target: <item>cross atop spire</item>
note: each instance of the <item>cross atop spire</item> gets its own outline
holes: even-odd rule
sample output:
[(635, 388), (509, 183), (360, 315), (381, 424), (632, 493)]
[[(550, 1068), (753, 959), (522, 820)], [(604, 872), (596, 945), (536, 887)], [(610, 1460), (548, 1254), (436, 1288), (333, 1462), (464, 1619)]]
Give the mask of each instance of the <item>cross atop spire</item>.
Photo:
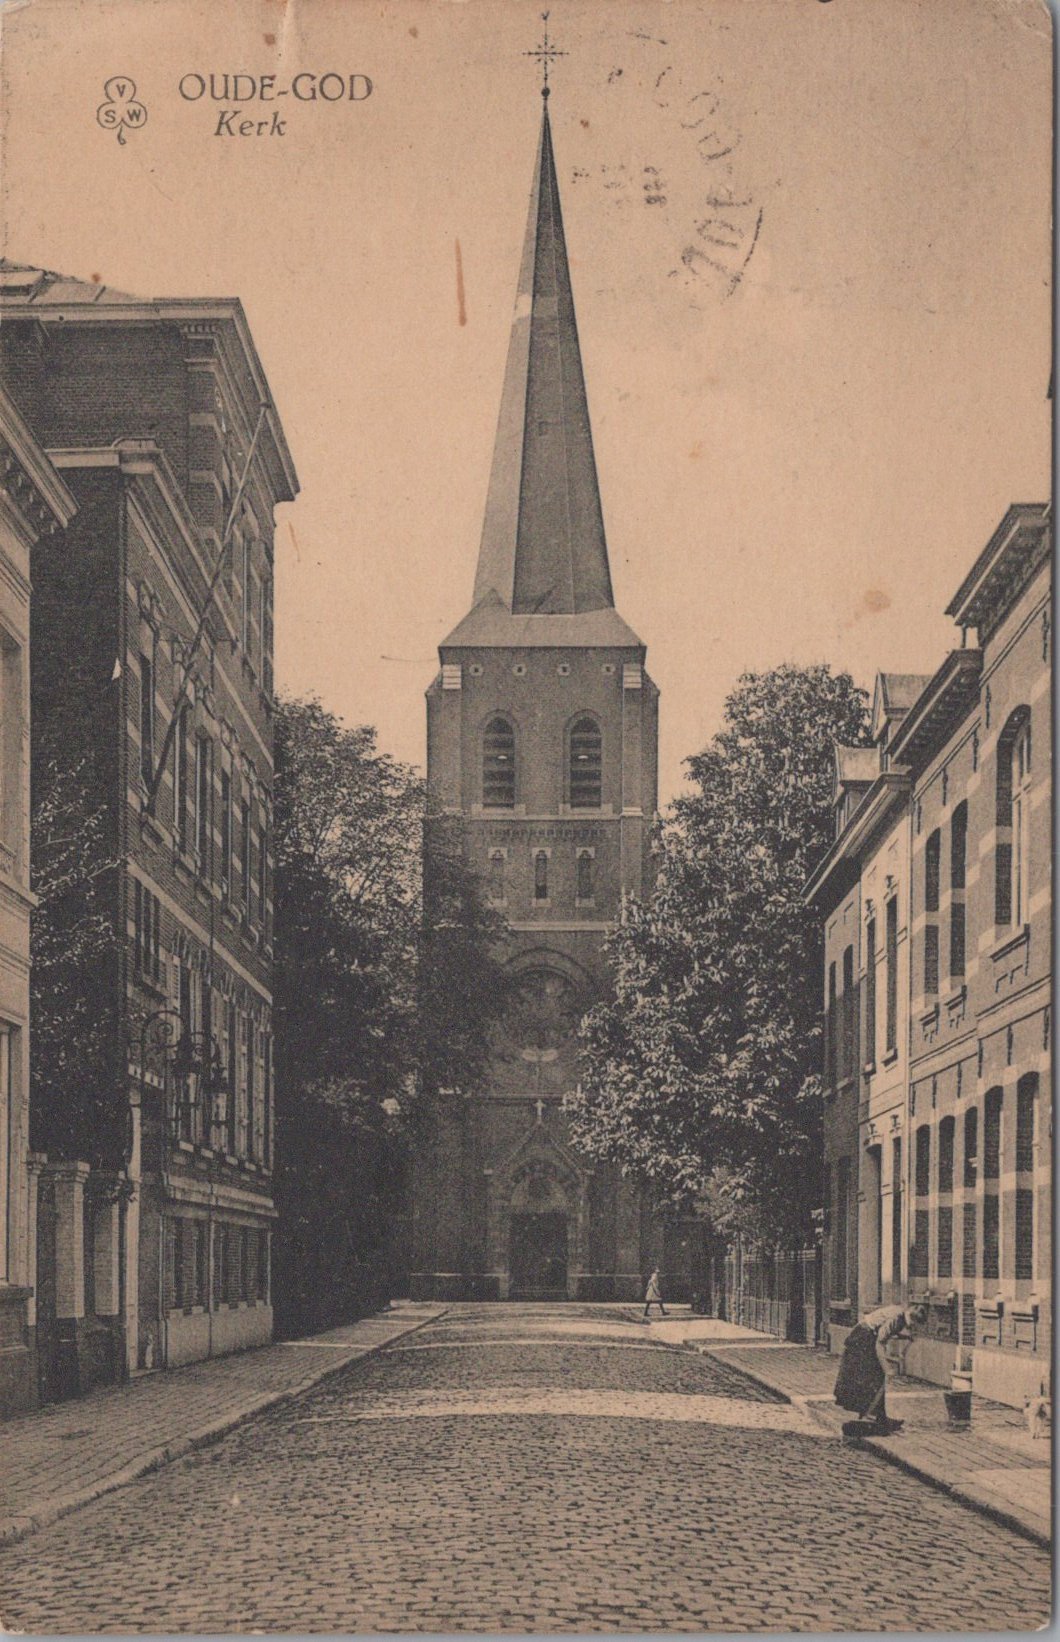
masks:
[(565, 51), (557, 49), (550, 43), (547, 26), (550, 13), (546, 11), (541, 15), (544, 26), (542, 43), (535, 49), (522, 54), (540, 60), (543, 74), (542, 97), (547, 100), (550, 94), (549, 79), (549, 66), (551, 61), (559, 57), (569, 54)]

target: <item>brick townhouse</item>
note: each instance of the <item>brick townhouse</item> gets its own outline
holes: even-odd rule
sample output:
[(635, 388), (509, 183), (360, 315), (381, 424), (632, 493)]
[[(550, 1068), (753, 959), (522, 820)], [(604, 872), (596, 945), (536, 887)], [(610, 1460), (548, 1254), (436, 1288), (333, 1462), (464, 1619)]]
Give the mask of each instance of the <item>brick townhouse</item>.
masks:
[(79, 506), (61, 542), (33, 548), (34, 757), (77, 758), (87, 813), (102, 813), (116, 951), (99, 972), (99, 1008), (111, 1048), (68, 1112), (45, 1100), (34, 1116), (39, 1147), (48, 1157), (41, 1180), (38, 1323), (45, 1397), (64, 1396), (100, 1379), (194, 1360), (262, 1342), (271, 1336), (270, 1239), (272, 1222), (271, 853), (273, 508), (296, 495), (297, 478), (241, 306), (231, 299), (147, 301), (38, 270), (6, 266), (0, 290), (3, 380)]
[(29, 1073), (30, 875), (29, 825), (30, 555), (36, 544), (57, 539), (76, 511), (74, 499), (7, 394), (0, 389), (0, 802), (0, 1417), (34, 1407), (38, 1396), (35, 1289), (38, 1158), (29, 1151)]
[(956, 1364), (971, 1370), (977, 1392), (1016, 1405), (1049, 1377), (1051, 1329), (1050, 1245), (1051, 725), (1051, 515), (1045, 504), (1011, 507), (947, 608), (962, 636), (930, 679), (879, 677), (873, 711), (873, 749), (837, 749), (837, 838), (805, 889), (824, 920), (826, 1013), (825, 1122), (825, 1270), (831, 1345), (837, 1349), (853, 1321), (882, 1300), (924, 1299), (929, 1319), (908, 1350), (907, 1371), (945, 1385)]

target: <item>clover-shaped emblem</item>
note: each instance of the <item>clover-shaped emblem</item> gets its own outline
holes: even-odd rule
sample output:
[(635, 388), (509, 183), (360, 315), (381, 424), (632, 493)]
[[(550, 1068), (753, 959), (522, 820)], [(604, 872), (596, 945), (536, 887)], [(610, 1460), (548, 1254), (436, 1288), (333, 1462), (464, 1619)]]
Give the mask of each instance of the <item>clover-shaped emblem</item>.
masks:
[(106, 99), (97, 110), (97, 122), (106, 130), (116, 130), (119, 144), (125, 145), (124, 128), (134, 129), (143, 126), (147, 119), (147, 111), (142, 102), (136, 100), (136, 86), (131, 78), (124, 76), (113, 76), (104, 83), (104, 90)]

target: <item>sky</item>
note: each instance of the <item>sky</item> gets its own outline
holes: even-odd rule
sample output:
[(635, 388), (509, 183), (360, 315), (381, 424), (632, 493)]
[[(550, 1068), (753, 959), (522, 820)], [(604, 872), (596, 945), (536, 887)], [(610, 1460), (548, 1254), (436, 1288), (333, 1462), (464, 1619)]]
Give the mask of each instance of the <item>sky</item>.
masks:
[[(877, 669), (932, 672), (956, 637), (942, 610), (1009, 504), (1049, 495), (1051, 19), (1040, 0), (555, 0), (547, 26), (556, 45), (550, 111), (617, 607), (648, 645), (648, 666), (661, 691), (660, 796), (666, 803), (683, 784), (682, 761), (719, 729), (724, 699), (744, 671), (825, 660), (871, 687)], [(298, 500), (277, 510), (276, 671), (281, 688), (319, 698), (349, 723), (376, 724), (381, 747), (417, 765), (425, 755), (424, 691), (437, 667), (437, 644), (469, 608), (540, 118), (540, 8), (528, 0), (11, 0), (3, 8), (1, 246), (4, 256), (148, 296), (237, 296), (243, 301), (303, 485)], [(148, 119), (122, 142), (95, 119), (108, 78), (131, 76)], [(310, 91), (317, 100), (225, 99), (220, 76), (237, 72)], [(246, 137), (215, 128), (233, 107), (267, 128)], [(183, 96), (213, 72), (222, 100)], [(321, 99), (322, 75), (331, 94), (356, 74), (354, 99)]]

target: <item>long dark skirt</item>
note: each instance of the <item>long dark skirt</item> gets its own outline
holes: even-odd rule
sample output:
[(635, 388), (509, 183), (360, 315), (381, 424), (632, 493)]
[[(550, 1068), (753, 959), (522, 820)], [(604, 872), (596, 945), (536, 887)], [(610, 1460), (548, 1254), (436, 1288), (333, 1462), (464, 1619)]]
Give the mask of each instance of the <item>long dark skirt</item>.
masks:
[(861, 1415), (867, 1412), (885, 1381), (885, 1374), (876, 1353), (876, 1333), (864, 1324), (858, 1324), (851, 1331), (846, 1340), (834, 1390), (834, 1400), (840, 1407)]

